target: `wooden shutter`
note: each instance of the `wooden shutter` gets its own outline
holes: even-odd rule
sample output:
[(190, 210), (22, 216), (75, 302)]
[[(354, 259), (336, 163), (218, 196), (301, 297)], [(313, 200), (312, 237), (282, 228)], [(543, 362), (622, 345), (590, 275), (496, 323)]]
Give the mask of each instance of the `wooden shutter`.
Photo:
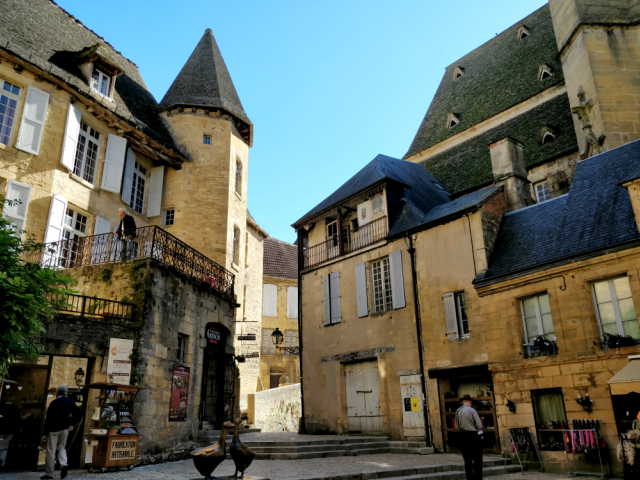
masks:
[(329, 279), (329, 275), (323, 275), (322, 278), (323, 312), (323, 325), (331, 325), (330, 308), (331, 310), (330, 303), (330, 296)]
[(96, 216), (95, 224), (94, 229), (94, 235), (104, 234), (112, 232), (111, 231), (111, 223), (106, 219), (102, 217), (98, 216)]
[(455, 296), (453, 292), (450, 292), (443, 294), (447, 332), (449, 340), (455, 340), (459, 338), (459, 334), (455, 302)]
[(341, 323), (341, 314), (340, 291), (340, 272), (334, 272), (330, 274), (330, 282), (331, 304), (331, 324)]
[(402, 265), (402, 260), (401, 251), (399, 250), (389, 254), (391, 287), (392, 293), (392, 303), (393, 309), (398, 309), (406, 306), (404, 288), (404, 283)]
[(120, 193), (123, 171), (127, 149), (127, 139), (109, 133), (108, 137), (107, 148), (105, 156), (103, 176), (101, 188), (108, 191), (116, 193)]
[(275, 346), (273, 343), (272, 337), (273, 329), (263, 329), (262, 340), (262, 354), (272, 355), (276, 353), (275, 350)]
[(358, 318), (366, 316), (369, 314), (367, 294), (366, 273), (366, 266), (364, 262), (355, 266), (356, 276), (357, 309), (358, 314)]
[(81, 112), (71, 104), (69, 104), (65, 131), (65, 135), (62, 152), (61, 162), (68, 170), (73, 171), (74, 169), (76, 149), (81, 125)]
[(287, 292), (287, 318), (298, 318), (298, 287), (288, 287)]
[(28, 89), (23, 112), (17, 144), (16, 148), (33, 154), (38, 155), (42, 138), (50, 94), (36, 88), (30, 86)]
[(63, 226), (67, 208), (67, 200), (63, 197), (57, 194), (53, 194), (50, 206), (49, 216), (44, 238), (44, 243), (51, 243), (60, 241), (62, 237)]
[(150, 217), (160, 215), (161, 211), (164, 170), (164, 166), (151, 168), (149, 186), (149, 195), (147, 207), (147, 216)]
[(277, 286), (270, 284), (263, 284), (263, 316), (273, 317), (277, 317)]
[(136, 159), (135, 154), (130, 147), (127, 151), (125, 166), (124, 171), (124, 177), (122, 191), (122, 199), (127, 205), (131, 205), (131, 196), (133, 185), (133, 177)]
[(31, 186), (14, 180), (9, 180), (7, 188), (6, 200), (14, 200), (18, 202), (10, 206), (8, 203), (5, 203), (3, 210), (3, 217), (14, 223), (16, 230), (15, 236), (21, 239), (25, 225), (28, 211)]

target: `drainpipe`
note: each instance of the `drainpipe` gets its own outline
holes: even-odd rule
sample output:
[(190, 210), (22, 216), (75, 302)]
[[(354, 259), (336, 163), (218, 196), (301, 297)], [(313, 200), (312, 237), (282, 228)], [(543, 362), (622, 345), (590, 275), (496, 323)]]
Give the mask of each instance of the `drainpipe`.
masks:
[(297, 240), (298, 248), (298, 326), (299, 360), (301, 399), (301, 415), (299, 427), (299, 433), (303, 434), (307, 433), (306, 428), (304, 404), (303, 371), (303, 362), (302, 358), (303, 348), (302, 312), (302, 277), (301, 272), (304, 266), (303, 244), (303, 240), (301, 232), (302, 226), (298, 232), (298, 236)]
[(421, 378), (421, 385), (423, 396), (423, 412), (427, 444), (431, 446), (432, 442), (431, 429), (427, 405), (426, 381), (423, 358), (422, 325), (421, 320), (416, 269), (415, 255), (416, 251), (414, 244), (415, 235), (408, 235), (409, 241), (409, 246), (408, 250), (411, 260), (411, 265), (413, 289), (415, 317), (417, 334), (419, 359)]

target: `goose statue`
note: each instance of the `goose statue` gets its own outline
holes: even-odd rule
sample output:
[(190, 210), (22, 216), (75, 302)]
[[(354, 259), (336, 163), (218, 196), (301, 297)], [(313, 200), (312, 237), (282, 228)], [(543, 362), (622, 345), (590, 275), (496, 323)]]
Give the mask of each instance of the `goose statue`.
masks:
[[(235, 464), (236, 470), (234, 477), (236, 479), (243, 479), (245, 470), (249, 467), (256, 453), (256, 452), (240, 441), (239, 436), (239, 426), (241, 421), (238, 417), (234, 423), (234, 433), (230, 448), (230, 454)], [(240, 472), (240, 477), (238, 477), (238, 472)]]
[(217, 478), (211, 476), (214, 471), (226, 457), (226, 438), (228, 430), (234, 427), (232, 423), (227, 421), (222, 426), (220, 437), (217, 443), (206, 447), (202, 447), (191, 452), (194, 464), (199, 473), (204, 476), (206, 480)]

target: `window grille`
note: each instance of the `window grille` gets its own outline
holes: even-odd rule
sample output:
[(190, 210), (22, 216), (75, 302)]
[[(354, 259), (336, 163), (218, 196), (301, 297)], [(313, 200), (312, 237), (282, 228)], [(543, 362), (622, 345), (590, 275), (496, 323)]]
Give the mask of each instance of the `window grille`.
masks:
[(101, 135), (95, 130), (84, 122), (82, 121), (76, 148), (74, 168), (73, 173), (84, 180), (93, 184), (95, 176), (97, 163), (99, 156), (99, 150)]

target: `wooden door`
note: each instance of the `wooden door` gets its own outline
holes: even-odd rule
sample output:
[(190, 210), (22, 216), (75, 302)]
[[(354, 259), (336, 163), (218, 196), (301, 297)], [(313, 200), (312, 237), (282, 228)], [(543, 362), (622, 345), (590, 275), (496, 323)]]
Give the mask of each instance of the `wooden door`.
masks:
[(362, 362), (345, 365), (346, 379), (347, 407), (348, 427), (351, 432), (373, 433), (382, 431), (382, 418), (377, 360)]
[(421, 375), (407, 375), (405, 376), (400, 376), (401, 395), (402, 399), (404, 437), (425, 437), (426, 435), (423, 410), (424, 406), (421, 384)]

